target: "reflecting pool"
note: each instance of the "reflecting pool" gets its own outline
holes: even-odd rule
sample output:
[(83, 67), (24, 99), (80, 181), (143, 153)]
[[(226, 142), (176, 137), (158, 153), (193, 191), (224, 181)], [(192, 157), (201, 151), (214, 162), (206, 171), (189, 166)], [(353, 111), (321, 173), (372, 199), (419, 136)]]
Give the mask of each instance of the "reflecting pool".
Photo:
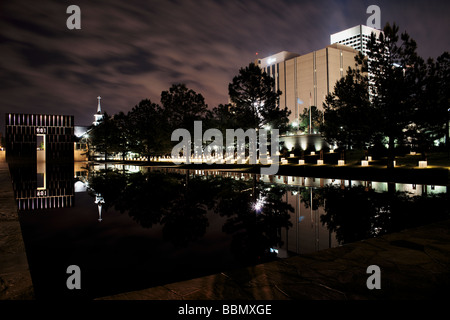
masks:
[[(185, 280), (300, 254), (309, 253), (449, 218), (447, 186), (437, 186), (286, 176), (267, 176), (236, 171), (204, 170), (185, 170), (173, 168), (102, 164), (75, 163), (75, 165), (47, 165), (44, 176), (34, 167), (9, 165), (19, 209), (19, 216), (35, 291), (36, 298), (93, 298)], [(81, 290), (69, 290), (66, 285), (67, 269), (71, 265), (78, 265), (81, 271)]]

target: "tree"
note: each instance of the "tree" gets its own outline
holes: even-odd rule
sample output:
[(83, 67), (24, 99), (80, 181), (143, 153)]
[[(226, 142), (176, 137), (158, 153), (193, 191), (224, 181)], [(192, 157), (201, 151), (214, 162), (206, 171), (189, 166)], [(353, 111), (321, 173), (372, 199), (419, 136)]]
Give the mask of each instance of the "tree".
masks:
[[(437, 103), (438, 107), (438, 114), (436, 115), (436, 119), (440, 119), (441, 121), (445, 121), (444, 129), (445, 127), (446, 147), (450, 158), (450, 53), (446, 51), (442, 55), (437, 58), (437, 65), (438, 91), (438, 95), (439, 99)], [(444, 116), (445, 112), (447, 117)]]
[(113, 146), (112, 146), (114, 151), (122, 154), (122, 158), (124, 161), (127, 152), (131, 150), (130, 137), (131, 139), (131, 131), (129, 125), (128, 116), (121, 111), (119, 113), (114, 115), (112, 120), (114, 124), (116, 130), (113, 134), (114, 138), (111, 142)]
[(89, 133), (90, 148), (92, 148), (94, 152), (103, 153), (104, 155), (104, 160), (107, 161), (108, 159), (108, 155), (114, 151), (114, 143), (117, 131), (115, 124), (111, 117), (105, 112), (101, 121), (97, 126), (93, 126)]
[(412, 143), (416, 145), (423, 154), (434, 144), (434, 141), (445, 138), (448, 148), (449, 122), (448, 113), (450, 102), (450, 54), (445, 52), (435, 60), (430, 58), (426, 63), (420, 64), (421, 75), (420, 80), (421, 91), (418, 97), (419, 104), (418, 104), (414, 120), (414, 125), (410, 127), (410, 131), (412, 138)]
[(175, 84), (167, 91), (163, 91), (161, 94), (161, 102), (165, 116), (167, 120), (167, 123), (171, 131), (181, 128), (187, 129), (191, 134), (193, 136), (194, 121), (199, 120), (205, 120), (208, 115), (208, 107), (202, 95), (197, 93), (191, 89), (188, 89), (185, 84)]
[[(420, 96), (423, 85), (424, 76), (421, 67), (423, 61), (416, 53), (417, 43), (405, 32), (398, 36), (399, 27), (395, 24), (392, 26), (388, 23), (377, 38), (373, 32), (367, 44), (368, 49), (367, 60), (360, 53), (356, 58), (356, 69), (349, 68), (348, 75), (337, 82), (334, 93), (328, 95), (324, 104), (325, 112), (325, 124), (323, 129), (326, 139), (341, 146), (363, 148), (371, 146), (387, 138), (388, 152), (388, 167), (392, 167), (395, 156), (395, 148), (405, 144), (411, 134), (411, 129), (420, 106)], [(364, 75), (367, 70), (368, 77)]]
[(373, 125), (375, 115), (371, 107), (368, 88), (368, 79), (366, 75), (367, 65), (367, 61), (360, 52), (355, 58), (355, 69), (349, 67), (346, 76), (337, 81), (333, 92), (327, 95), (324, 105), (324, 123), (320, 130), (324, 136), (325, 140), (340, 147), (349, 149), (353, 147), (358, 148), (364, 148), (369, 146), (373, 140), (376, 133), (376, 129)]
[[(304, 108), (302, 113), (299, 118), (300, 118), (299, 125), (299, 129), (307, 133), (314, 133), (319, 132), (323, 124), (323, 116), (324, 118), (323, 112), (319, 110), (316, 106), (312, 106), (309, 108)], [(310, 116), (310, 109), (311, 111), (311, 119)], [(311, 131), (310, 128), (310, 121), (311, 123)]]
[(168, 131), (168, 124), (161, 106), (152, 102), (148, 99), (144, 99), (128, 113), (129, 126), (132, 128), (130, 146), (133, 151), (148, 157), (149, 161), (151, 156), (160, 155), (169, 152), (170, 148), (170, 134)]
[(212, 119), (210, 127), (219, 129), (222, 132), (223, 136), (226, 136), (226, 129), (236, 128), (240, 128), (239, 121), (236, 115), (235, 110), (231, 104), (221, 104), (214, 108), (211, 115)]
[(415, 41), (405, 32), (398, 36), (399, 27), (395, 24), (391, 26), (388, 22), (378, 38), (373, 34), (368, 42), (367, 46), (369, 50), (368, 56), (369, 62), (369, 91), (371, 94), (372, 103), (375, 114), (379, 116), (377, 120), (377, 130), (388, 139), (388, 167), (392, 167), (395, 156), (395, 150), (396, 144), (402, 145), (408, 136), (406, 128), (412, 124), (413, 115), (417, 108), (417, 94), (420, 90), (417, 79), (418, 75), (418, 68), (421, 59), (416, 52), (417, 46)]
[(235, 76), (229, 86), (229, 95), (232, 105), (232, 110), (239, 121), (239, 127), (243, 129), (255, 128), (262, 128), (266, 126), (283, 131), (285, 131), (289, 122), (288, 117), (290, 113), (287, 108), (281, 109), (278, 104), (281, 91), (274, 89), (276, 81), (252, 62), (248, 66), (239, 70), (239, 75)]

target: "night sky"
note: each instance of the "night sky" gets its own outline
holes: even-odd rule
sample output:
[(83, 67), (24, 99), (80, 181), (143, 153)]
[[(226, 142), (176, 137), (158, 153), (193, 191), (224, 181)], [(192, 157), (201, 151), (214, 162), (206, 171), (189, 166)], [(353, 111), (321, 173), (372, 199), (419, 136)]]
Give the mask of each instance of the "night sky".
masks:
[[(450, 1), (350, 1), (257, 0), (249, 1), (227, 0), (184, 0), (180, 1), (158, 0), (95, 0), (50, 1), (0, 0), (0, 127), (4, 133), (4, 112), (61, 114), (74, 115), (76, 125), (88, 125), (92, 123), (97, 104), (97, 95), (102, 96), (102, 109), (110, 114), (120, 111), (127, 112), (141, 100), (147, 98), (159, 104), (161, 91), (168, 90), (173, 83), (183, 83), (204, 96), (210, 109), (227, 101), (228, 84), (241, 68), (255, 59), (255, 52), (261, 58), (284, 50), (304, 54), (328, 46), (330, 34), (361, 24), (367, 24), (366, 8), (374, 3), (381, 8), (381, 25), (395, 22), (418, 43), (418, 52), (424, 58), (435, 58), (445, 51), (450, 51)], [(74, 4), (81, 8), (81, 30), (70, 30), (66, 27), (67, 7)]]

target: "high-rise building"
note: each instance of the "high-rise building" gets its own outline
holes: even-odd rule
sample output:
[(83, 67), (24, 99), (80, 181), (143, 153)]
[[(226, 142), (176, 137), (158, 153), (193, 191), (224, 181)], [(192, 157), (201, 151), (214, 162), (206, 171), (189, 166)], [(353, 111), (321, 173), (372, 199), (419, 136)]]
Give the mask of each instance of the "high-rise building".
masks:
[[(367, 44), (371, 37), (371, 34), (374, 33), (377, 39), (382, 31), (380, 30), (363, 25), (359, 25), (353, 27), (334, 34), (330, 35), (330, 44), (337, 43), (342, 44), (353, 48), (360, 51), (365, 55), (369, 54)], [(371, 60), (370, 57), (368, 61), (369, 73), (368, 71), (369, 80), (369, 84), (373, 84), (373, 74), (370, 70), (371, 70)], [(371, 88), (369, 88), (369, 94), (372, 99), (373, 93)]]
[(305, 107), (316, 106), (319, 110), (323, 110), (323, 103), (327, 95), (332, 92), (337, 81), (346, 75), (347, 67), (355, 67), (355, 57), (359, 51), (366, 55), (368, 42), (372, 32), (378, 37), (382, 31), (363, 25), (359, 25), (330, 35), (331, 44), (324, 48), (307, 54), (301, 55), (291, 52), (285, 51), (257, 60), (258, 66), (275, 80), (274, 90), (278, 90), (282, 92), (279, 103), (280, 108), (287, 107), (291, 112), (289, 119), (291, 124), (297, 123)]
[(287, 107), (291, 112), (289, 119), (291, 124), (298, 123), (300, 114), (302, 114), (304, 108), (308, 108), (315, 105), (319, 110), (323, 110), (323, 103), (328, 93), (333, 92), (335, 84), (341, 77), (345, 76), (347, 70), (349, 66), (354, 67), (355, 63), (354, 58), (358, 51), (352, 48), (338, 44), (333, 44), (324, 48), (304, 55), (300, 55), (290, 52), (284, 51), (259, 60), (257, 62), (261, 69), (275, 79), (275, 85), (274, 89), (282, 92), (279, 103), (280, 108)]
[(368, 51), (367, 43), (370, 39), (372, 32), (376, 35), (377, 39), (382, 31), (377, 29), (372, 28), (364, 25), (359, 25), (330, 35), (330, 44), (338, 43), (344, 45), (348, 46), (360, 51), (366, 56)]

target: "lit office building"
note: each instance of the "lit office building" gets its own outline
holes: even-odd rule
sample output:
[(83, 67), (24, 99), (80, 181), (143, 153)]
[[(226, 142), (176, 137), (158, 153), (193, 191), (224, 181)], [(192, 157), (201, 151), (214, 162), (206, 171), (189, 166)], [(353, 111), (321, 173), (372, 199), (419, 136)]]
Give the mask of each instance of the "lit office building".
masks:
[[(334, 34), (330, 35), (330, 44), (337, 43), (342, 44), (353, 48), (360, 51), (365, 55), (369, 54), (367, 44), (371, 37), (371, 34), (374, 33), (377, 39), (378, 39), (381, 32), (383, 31), (376, 29), (363, 25), (359, 25), (353, 27)], [(370, 71), (370, 64), (371, 60), (370, 57), (368, 61), (369, 73), (369, 83), (373, 84), (372, 76), (374, 75)], [(369, 87), (369, 94), (371, 98), (373, 95), (372, 91)]]
[(344, 45), (348, 46), (360, 51), (366, 56), (368, 52), (367, 43), (370, 39), (372, 32), (376, 35), (377, 39), (382, 31), (363, 25), (359, 25), (353, 27), (334, 34), (330, 35), (330, 44), (338, 43)]
[(345, 76), (348, 67), (354, 67), (355, 63), (354, 58), (358, 50), (339, 44), (333, 44), (324, 48), (304, 55), (300, 55), (290, 52), (284, 51), (257, 61), (259, 67), (275, 79), (275, 90), (279, 90), (283, 93), (281, 94), (279, 104), (281, 108), (287, 107), (291, 112), (289, 119), (292, 124), (299, 121), (299, 116), (302, 112), (304, 108), (309, 108), (310, 105), (317, 106), (319, 110), (323, 110), (323, 103), (328, 93), (333, 92), (335, 84), (341, 77)]
[(378, 37), (382, 31), (362, 25), (359, 25), (334, 34), (330, 35), (331, 44), (324, 48), (307, 54), (301, 55), (291, 52), (283, 51), (265, 58), (257, 60), (258, 65), (275, 80), (275, 85), (274, 90), (279, 90), (283, 93), (281, 94), (279, 104), (281, 108), (287, 107), (291, 111), (290, 120), (291, 125), (299, 121), (299, 115), (302, 114), (304, 108), (309, 108), (310, 105), (317, 106), (319, 110), (323, 110), (323, 103), (328, 93), (333, 92), (336, 82), (341, 78), (345, 76), (349, 66), (355, 68), (355, 57), (360, 51), (367, 55), (367, 42), (369, 41), (372, 31)]

